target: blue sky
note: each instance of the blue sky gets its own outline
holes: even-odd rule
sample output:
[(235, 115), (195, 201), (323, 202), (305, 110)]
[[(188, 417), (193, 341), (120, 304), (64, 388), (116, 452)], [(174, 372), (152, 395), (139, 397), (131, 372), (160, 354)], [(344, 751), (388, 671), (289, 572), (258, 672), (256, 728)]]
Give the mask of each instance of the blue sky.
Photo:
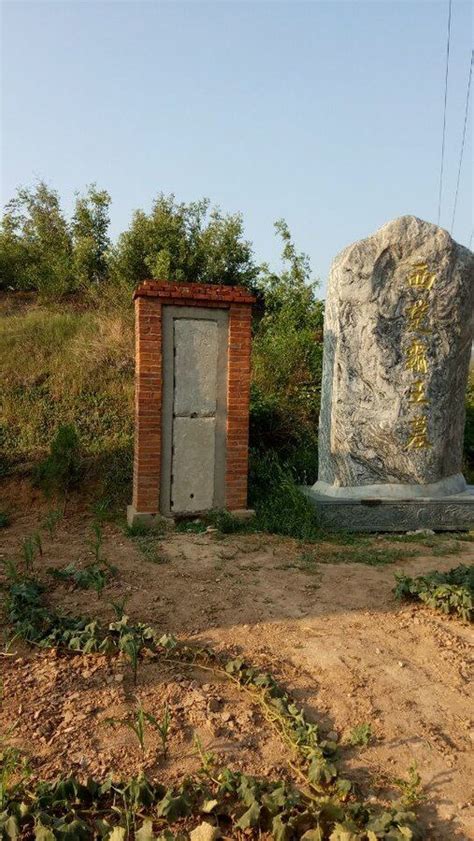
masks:
[[(278, 266), (279, 244), (274, 234), (273, 220), (285, 217), (299, 248), (310, 254), (314, 273), (324, 282), (333, 256), (349, 243), (367, 235), (392, 218), (409, 212), (436, 223), (437, 211), (448, 2), (363, 0), (319, 2), (104, 2), (68, 0), (61, 2), (15, 2), (2, 3), (2, 203), (20, 186), (42, 177), (60, 192), (66, 211), (70, 211), (76, 190), (93, 181), (112, 193), (112, 232), (115, 237), (128, 224), (134, 208), (149, 209), (157, 192), (174, 192), (180, 201), (207, 197), (227, 211), (243, 211), (247, 237), (253, 241), (257, 258)], [(453, 0), (445, 175), (441, 224), (450, 229), (472, 38), (471, 3)], [(454, 234), (457, 240), (468, 245), (472, 227), (472, 152), (470, 122)]]

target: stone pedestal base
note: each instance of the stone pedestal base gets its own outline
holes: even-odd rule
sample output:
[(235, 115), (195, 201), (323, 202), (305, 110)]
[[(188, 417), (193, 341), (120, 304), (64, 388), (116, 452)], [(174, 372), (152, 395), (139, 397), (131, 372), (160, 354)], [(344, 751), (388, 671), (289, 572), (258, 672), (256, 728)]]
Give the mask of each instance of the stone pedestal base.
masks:
[(467, 486), (463, 492), (439, 497), (416, 497), (408, 499), (397, 499), (379, 496), (372, 498), (356, 498), (353, 487), (345, 498), (341, 493), (336, 498), (308, 486), (301, 489), (315, 507), (320, 525), (325, 528), (353, 532), (403, 532), (421, 529), (431, 529), (435, 531), (466, 531), (474, 529), (474, 486)]

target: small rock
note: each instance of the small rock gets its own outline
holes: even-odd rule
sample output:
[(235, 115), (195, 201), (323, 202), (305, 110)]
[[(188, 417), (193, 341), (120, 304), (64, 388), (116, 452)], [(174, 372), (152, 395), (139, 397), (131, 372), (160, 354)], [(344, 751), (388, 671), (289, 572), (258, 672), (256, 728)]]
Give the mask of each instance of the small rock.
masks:
[(335, 731), (329, 731), (327, 734), (327, 738), (330, 742), (331, 741), (337, 742), (339, 737), (338, 738), (338, 733)]
[(208, 702), (208, 707), (209, 711), (214, 712), (218, 712), (221, 706), (221, 702), (220, 699), (216, 698), (210, 698)]
[(424, 528), (426, 529), (419, 529), (412, 531), (408, 531), (407, 530), (406, 535), (411, 536), (420, 535), (424, 535), (428, 536), (430, 535), (434, 535), (435, 533), (434, 531), (428, 528)]

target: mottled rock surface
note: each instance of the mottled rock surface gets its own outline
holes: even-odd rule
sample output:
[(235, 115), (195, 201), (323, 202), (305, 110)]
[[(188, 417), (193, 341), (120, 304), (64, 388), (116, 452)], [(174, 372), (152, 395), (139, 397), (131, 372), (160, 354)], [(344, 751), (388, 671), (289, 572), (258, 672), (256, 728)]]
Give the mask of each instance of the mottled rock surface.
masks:
[[(319, 439), (319, 482), (338, 488), (374, 485), (430, 485), (461, 473), (464, 420), (464, 400), (474, 327), (474, 253), (454, 242), (446, 231), (412, 216), (404, 216), (383, 226), (376, 234), (345, 249), (333, 262), (326, 303), (323, 378)], [(462, 489), (454, 484), (452, 494)]]

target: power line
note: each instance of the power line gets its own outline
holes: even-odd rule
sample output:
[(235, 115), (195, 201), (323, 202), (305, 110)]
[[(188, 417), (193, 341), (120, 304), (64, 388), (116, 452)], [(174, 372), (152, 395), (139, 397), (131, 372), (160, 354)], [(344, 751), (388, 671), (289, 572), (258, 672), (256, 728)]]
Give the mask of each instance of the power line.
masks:
[(451, 235), (453, 232), (457, 204), (461, 171), (465, 142), (467, 128), (469, 107), (470, 94), (472, 75), (472, 71), (474, 59), (474, 51), (472, 49), (467, 89), (465, 109), (464, 122), (460, 154), (456, 187), (454, 203), (451, 226)]
[(439, 184), (438, 213), (437, 222), (439, 226), (441, 211), (442, 188), (444, 165), (445, 146), (446, 124), (447, 101), (449, 66), (450, 41), (451, 23), (452, 0), (449, 0), (447, 35), (446, 58), (445, 86), (444, 99), (443, 125), (441, 153), (440, 176)]

